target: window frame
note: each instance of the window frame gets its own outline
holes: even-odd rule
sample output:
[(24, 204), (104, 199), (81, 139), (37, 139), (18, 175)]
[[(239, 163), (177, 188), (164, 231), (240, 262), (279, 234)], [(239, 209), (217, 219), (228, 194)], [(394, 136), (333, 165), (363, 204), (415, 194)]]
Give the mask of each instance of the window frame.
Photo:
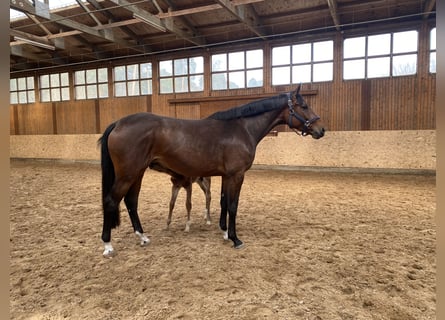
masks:
[[(109, 86), (108, 75), (108, 67), (103, 67), (101, 68), (85, 69), (81, 70), (77, 70), (73, 72), (73, 78), (74, 100), (81, 100), (100, 99), (109, 97), (109, 91), (108, 84)], [(90, 82), (88, 80), (88, 72), (92, 72), (90, 71), (94, 71), (95, 75), (95, 80)], [(106, 71), (105, 72), (105, 81), (101, 81), (99, 72), (102, 70)], [(83, 82), (78, 83), (77, 76), (78, 73), (83, 73)], [(84, 93), (83, 97), (78, 97), (78, 88), (82, 88)], [(89, 96), (89, 88), (94, 88), (95, 96)], [(101, 87), (106, 89), (106, 94), (101, 94)]]
[[(134, 63), (122, 65), (113, 66), (112, 71), (113, 93), (113, 97), (129, 97), (138, 96), (153, 95), (153, 69), (152, 62), (143, 62), (141, 63)], [(121, 68), (125, 71), (121, 74), (117, 75), (116, 71)], [(149, 71), (144, 72), (142, 67), (146, 65)], [(131, 68), (135, 68), (137, 65), (137, 76)], [(117, 94), (123, 89), (124, 89), (124, 94)], [(142, 85), (145, 83), (147, 84), (146, 88)], [(147, 74), (145, 77), (145, 73)]]
[[(36, 102), (35, 81), (35, 76), (24, 76), (26, 77), (10, 78), (10, 104), (28, 104)], [(24, 81), (25, 88), (20, 88), (20, 80)], [(16, 82), (15, 83), (15, 89), (12, 88), (12, 81)], [(13, 100), (13, 95), (15, 95), (15, 103)], [(21, 101), (22, 98), (25, 98), (26, 101)]]
[[(178, 94), (185, 93), (204, 92), (205, 86), (205, 63), (204, 56), (190, 56), (180, 58), (161, 60), (158, 61), (158, 76), (159, 94)], [(161, 65), (165, 63), (171, 64), (171, 73), (167, 73), (163, 76)], [(191, 65), (194, 59), (200, 59), (202, 63), (197, 69), (199, 71), (192, 71)], [(182, 60), (186, 60), (186, 70), (180, 71), (176, 64), (176, 63)], [(202, 83), (195, 88), (192, 84), (194, 83), (193, 78), (201, 78), (197, 81)], [(184, 86), (179, 85), (178, 81), (183, 81), (186, 80), (186, 89), (180, 89), (180, 87), (184, 88)], [(172, 90), (164, 90), (166, 85)]]
[[(227, 52), (215, 53), (210, 56), (210, 70), (211, 90), (214, 91), (230, 90), (249, 89), (263, 87), (264, 85), (264, 48), (255, 48), (255, 49), (231, 51)], [(248, 66), (249, 60), (247, 54), (261, 51), (261, 61), (259, 65)], [(218, 56), (224, 56), (224, 61), (225, 61), (223, 69), (219, 70), (214, 70), (213, 58)], [(249, 78), (248, 75), (255, 72), (261, 72), (261, 78), (258, 82), (258, 84), (253, 85), (249, 85), (251, 79), (257, 80), (254, 78)], [(237, 66), (232, 63), (232, 68), (231, 65), (231, 57), (235, 57), (235, 55), (242, 55), (243, 58), (242, 65)], [(242, 78), (243, 83), (242, 86), (235, 87), (231, 86), (231, 83), (237, 84), (232, 80), (236, 77), (240, 77), (238, 79)], [(221, 87), (216, 87), (216, 83), (221, 83), (215, 80), (223, 75), (224, 79), (225, 85)], [(234, 59), (235, 64), (240, 62)]]
[[(44, 74), (39, 76), (39, 86), (40, 102), (54, 102), (69, 101), (71, 100), (70, 89), (70, 81), (69, 72), (61, 72), (59, 73)], [(47, 79), (48, 85), (42, 83), (46, 77)], [(48, 94), (49, 99), (45, 99)], [(58, 83), (53, 83), (57, 81), (56, 80), (56, 76)], [(66, 79), (66, 84), (64, 83)]]

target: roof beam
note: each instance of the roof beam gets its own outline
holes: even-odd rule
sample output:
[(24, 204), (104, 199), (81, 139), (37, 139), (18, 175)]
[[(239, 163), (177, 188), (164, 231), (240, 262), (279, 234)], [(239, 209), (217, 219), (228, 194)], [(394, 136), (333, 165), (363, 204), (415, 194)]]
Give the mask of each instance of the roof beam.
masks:
[(159, 18), (157, 16), (150, 13), (125, 0), (110, 0), (114, 3), (120, 5), (134, 14), (149, 22), (150, 26), (157, 26), (158, 29), (166, 29), (179, 37), (199, 46), (205, 46), (205, 44), (201, 37), (197, 37), (190, 32), (185, 31), (180, 29), (174, 25), (173, 21), (168, 21), (165, 23)]
[(337, 31), (340, 31), (340, 22), (339, 17), (337, 11), (337, 4), (336, 0), (327, 0), (328, 5), (329, 7), (330, 13), (334, 22), (335, 27)]
[(134, 45), (122, 39), (115, 38), (111, 32), (104, 32), (108, 30), (97, 30), (95, 29), (68, 19), (65, 17), (54, 14), (39, 7), (44, 3), (37, 1), (35, 2), (40, 5), (36, 9), (29, 0), (10, 0), (10, 8), (14, 9), (21, 12), (31, 14), (41, 18), (47, 19), (59, 24), (82, 32), (88, 34), (93, 35), (106, 40), (120, 44), (127, 47), (134, 47)]
[(233, 15), (241, 22), (245, 24), (251, 31), (264, 40), (266, 40), (266, 36), (261, 29), (262, 24), (259, 18), (253, 8), (248, 5), (243, 5), (235, 6), (231, 1), (227, 0), (216, 0), (217, 3), (227, 10)]
[(423, 11), (423, 18), (426, 19), (428, 18), (430, 14), (433, 9), (436, 2), (435, 0), (427, 0), (425, 3)]

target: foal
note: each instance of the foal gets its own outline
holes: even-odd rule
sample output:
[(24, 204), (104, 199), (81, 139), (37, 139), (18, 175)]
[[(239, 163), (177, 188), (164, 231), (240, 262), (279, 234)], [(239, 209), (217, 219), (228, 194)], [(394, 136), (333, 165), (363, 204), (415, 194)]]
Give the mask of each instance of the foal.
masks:
[(172, 214), (177, 196), (182, 186), (185, 189), (187, 194), (186, 199), (187, 219), (186, 226), (184, 231), (189, 232), (191, 223), (190, 218), (190, 214), (192, 206), (191, 202), (192, 186), (193, 183), (196, 182), (204, 192), (206, 199), (206, 211), (205, 216), (207, 225), (211, 225), (210, 216), (210, 208), (211, 196), (210, 187), (211, 181), (210, 177), (185, 177), (176, 175), (171, 177), (172, 187), (172, 194), (169, 207), (169, 213), (167, 223), (167, 230), (171, 222)]

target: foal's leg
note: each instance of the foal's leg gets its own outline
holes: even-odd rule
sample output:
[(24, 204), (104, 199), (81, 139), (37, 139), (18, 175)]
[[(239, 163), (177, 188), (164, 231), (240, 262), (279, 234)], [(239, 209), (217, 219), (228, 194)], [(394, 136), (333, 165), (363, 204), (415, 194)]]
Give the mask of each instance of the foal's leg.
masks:
[(137, 209), (138, 205), (138, 198), (141, 186), (143, 175), (139, 176), (130, 188), (124, 198), (124, 201), (128, 211), (134, 231), (136, 235), (140, 238), (140, 245), (143, 246), (147, 245), (150, 241), (148, 237), (144, 234), (142, 226), (140, 222)]
[(180, 186), (174, 183), (172, 178), (172, 180), (172, 193), (170, 202), (169, 207), (169, 213), (167, 221), (167, 229), (168, 229), (172, 219), (172, 214), (175, 204), (180, 188)]
[(189, 233), (191, 221), (190, 218), (190, 214), (192, 206), (191, 198), (192, 192), (192, 183), (188, 183), (184, 188), (186, 189), (186, 201), (187, 219), (186, 226), (184, 231)]
[(210, 213), (211, 194), (210, 187), (211, 182), (210, 177), (202, 177), (197, 180), (197, 182), (200, 187), (203, 191), (205, 195), (206, 199), (206, 211), (205, 216), (206, 220), (206, 224), (209, 225), (211, 224)]

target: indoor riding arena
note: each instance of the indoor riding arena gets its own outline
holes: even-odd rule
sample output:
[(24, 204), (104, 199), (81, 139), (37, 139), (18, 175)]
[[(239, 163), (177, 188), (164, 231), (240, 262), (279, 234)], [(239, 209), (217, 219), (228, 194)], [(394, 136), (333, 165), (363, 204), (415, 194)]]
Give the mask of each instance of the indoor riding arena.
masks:
[[(10, 199), (9, 318), (20, 320), (190, 319), (405, 320), (436, 320), (436, 1), (357, 1), (335, 0), (306, 1), (268, 0), (94, 0), (41, 1), (19, 0), (10, 2)], [(206, 196), (194, 178), (210, 177), (210, 224), (206, 220)], [(172, 179), (184, 183), (172, 208)], [(190, 222), (187, 221), (187, 188), (192, 185)], [(171, 223), (167, 224), (169, 209), (173, 209)]]

